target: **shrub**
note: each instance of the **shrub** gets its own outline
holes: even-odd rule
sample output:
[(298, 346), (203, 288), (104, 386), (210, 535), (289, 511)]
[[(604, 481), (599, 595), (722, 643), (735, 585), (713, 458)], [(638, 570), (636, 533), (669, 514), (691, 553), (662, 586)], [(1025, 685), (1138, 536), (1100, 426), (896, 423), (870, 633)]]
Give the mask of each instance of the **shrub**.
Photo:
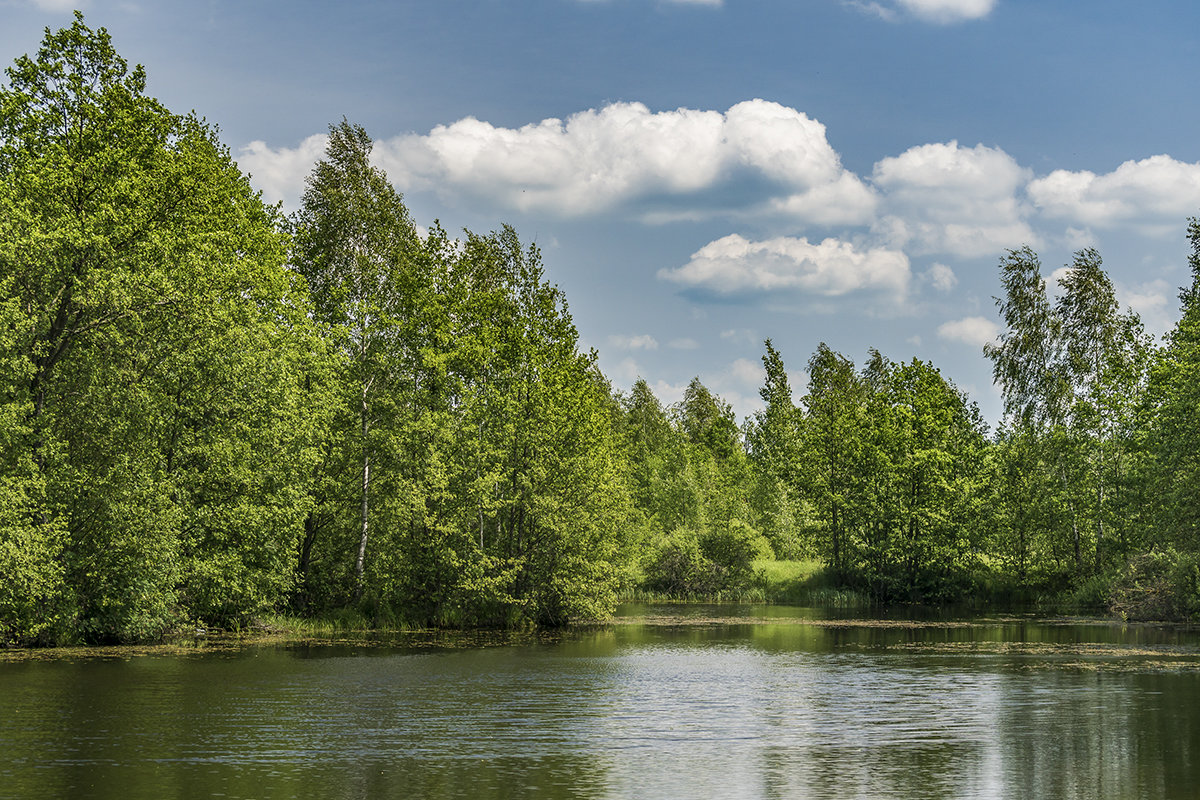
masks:
[(1109, 609), (1127, 619), (1138, 620), (1185, 620), (1200, 617), (1200, 556), (1192, 553), (1180, 553), (1172, 549), (1141, 554), (1129, 561), (1114, 583), (1110, 596)]
[(702, 551), (699, 534), (688, 528), (678, 528), (660, 542), (646, 569), (645, 587), (649, 589), (679, 595), (691, 595), (712, 593), (720, 589), (720, 578), (715, 565)]

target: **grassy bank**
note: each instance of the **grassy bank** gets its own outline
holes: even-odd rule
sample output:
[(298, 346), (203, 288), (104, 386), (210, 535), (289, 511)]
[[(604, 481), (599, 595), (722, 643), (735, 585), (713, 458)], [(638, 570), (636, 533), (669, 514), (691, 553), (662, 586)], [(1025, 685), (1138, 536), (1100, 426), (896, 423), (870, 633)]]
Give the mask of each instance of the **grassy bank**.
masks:
[(751, 575), (744, 585), (713, 593), (699, 594), (680, 594), (657, 592), (635, 587), (622, 594), (620, 599), (625, 602), (650, 603), (720, 603), (724, 602), (761, 603), (844, 608), (856, 608), (870, 605), (869, 598), (853, 590), (835, 587), (822, 562), (811, 560), (763, 560), (753, 561)]

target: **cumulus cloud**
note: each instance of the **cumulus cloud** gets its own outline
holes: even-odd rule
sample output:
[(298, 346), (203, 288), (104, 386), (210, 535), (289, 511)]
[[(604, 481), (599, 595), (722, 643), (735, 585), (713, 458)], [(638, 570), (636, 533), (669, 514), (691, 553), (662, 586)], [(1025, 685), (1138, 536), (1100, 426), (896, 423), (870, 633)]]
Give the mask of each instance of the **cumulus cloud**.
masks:
[(758, 392), (765, 380), (765, 371), (759, 359), (738, 358), (716, 373), (701, 374), (701, 379), (709, 389), (730, 404), (737, 416), (746, 416), (763, 408), (764, 404)]
[(741, 178), (762, 181), (772, 187), (762, 201), (778, 199), (784, 211), (820, 221), (866, 221), (873, 210), (874, 194), (855, 176), (842, 168), (839, 155), (827, 141), (824, 125), (795, 109), (759, 99), (741, 102), (724, 112), (683, 108), (654, 113), (641, 103), (617, 103), (576, 113), (563, 120), (547, 119), (518, 128), (503, 128), (471, 117), (436, 127), (427, 134), (398, 137), (377, 143), (375, 157), (401, 187), (477, 195), (513, 208), (576, 215), (607, 210), (624, 203), (685, 197), (712, 190)]
[(865, 222), (872, 217), (879, 201), (877, 193), (857, 176), (844, 171), (839, 177), (827, 183), (815, 186), (803, 192), (772, 199), (768, 202), (768, 210), (781, 215), (821, 225), (856, 224)]
[(1034, 204), (1046, 215), (1092, 226), (1107, 226), (1136, 223), (1161, 223), (1165, 219), (1177, 224), (1200, 205), (1200, 163), (1180, 162), (1166, 155), (1158, 155), (1138, 161), (1126, 161), (1111, 172), (1099, 175), (1089, 171), (1057, 170), (1028, 184), (1028, 193)]
[(305, 180), (316, 162), (323, 157), (329, 138), (323, 133), (306, 137), (297, 147), (272, 148), (259, 139), (240, 148), (237, 160), (239, 167), (251, 176), (253, 185), (261, 191), (265, 200), (270, 203), (283, 202), (289, 206), (295, 206), (303, 192)]
[(910, 246), (919, 252), (945, 253), (966, 257), (992, 255), (1022, 243), (1036, 244), (1036, 237), (1025, 219), (1031, 211), (1019, 200), (1019, 192), (1032, 174), (1001, 149), (978, 145), (973, 148), (960, 147), (956, 141), (915, 146), (898, 156), (885, 158), (875, 164), (872, 182), (883, 190), (885, 212), (874, 228), (896, 247)]
[(994, 341), (1000, 332), (997, 323), (982, 317), (973, 316), (944, 323), (937, 329), (938, 336), (943, 339), (960, 342), (977, 347), (981, 347), (985, 344)]
[(765, 369), (760, 361), (754, 361), (744, 358), (738, 358), (731, 364), (730, 371), (733, 376), (744, 384), (751, 386), (761, 385), (765, 380), (766, 374)]
[(996, 0), (895, 0), (891, 2), (883, 2), (879, 0), (846, 0), (846, 4), (889, 21), (898, 21), (904, 14), (920, 20), (937, 24), (949, 24), (980, 19), (988, 16), (996, 5)]
[(646, 334), (640, 335), (609, 335), (608, 340), (610, 345), (616, 348), (624, 350), (654, 350), (658, 349), (658, 342), (653, 336)]
[(1176, 313), (1176, 301), (1174, 288), (1161, 278), (1140, 284), (1128, 285), (1119, 283), (1115, 286), (1119, 301), (1133, 310), (1142, 320), (1147, 330), (1158, 335), (1163, 334), (1174, 325)]
[(658, 277), (689, 287), (724, 295), (764, 293), (791, 290), (826, 296), (837, 296), (861, 289), (884, 289), (900, 294), (905, 292), (910, 276), (909, 259), (901, 252), (879, 248), (862, 250), (847, 242), (828, 238), (818, 244), (812, 244), (805, 238), (781, 237), (759, 242), (750, 241), (736, 233), (709, 243), (692, 255), (688, 263), (678, 268), (659, 270)]
[(934, 263), (923, 275), (932, 285), (937, 290), (944, 293), (948, 292), (957, 285), (958, 280), (954, 272), (950, 267), (940, 263)]
[(627, 357), (615, 363), (605, 365), (605, 373), (616, 385), (625, 386), (631, 386), (638, 378), (643, 376), (644, 372), (636, 360), (631, 357)]
[(655, 396), (664, 407), (679, 403), (683, 398), (690, 381), (686, 381), (682, 383), (673, 384), (661, 379), (650, 383), (650, 388)]
[(898, 0), (898, 5), (914, 16), (933, 23), (945, 24), (984, 18), (990, 14), (996, 4), (996, 0)]

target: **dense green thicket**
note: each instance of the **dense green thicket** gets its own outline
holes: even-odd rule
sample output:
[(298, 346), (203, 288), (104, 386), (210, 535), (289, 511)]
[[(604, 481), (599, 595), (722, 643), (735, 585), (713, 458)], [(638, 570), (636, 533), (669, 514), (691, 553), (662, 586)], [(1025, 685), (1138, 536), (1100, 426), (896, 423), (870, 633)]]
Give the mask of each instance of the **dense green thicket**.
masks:
[(210, 129), (194, 117), (174, 115), (144, 93), (144, 74), (121, 61), (104, 30), (91, 31), (78, 16), (73, 27), (48, 35), (37, 57), (19, 59), (0, 95), (0, 456), (0, 640), (23, 642), (147, 640), (186, 623), (240, 624), (267, 610), (319, 611), (351, 605), (387, 620), (468, 624), (559, 623), (609, 613), (626, 570), (630, 508), (618, 444), (619, 413), (591, 353), (580, 352), (564, 297), (544, 279), (538, 252), (508, 230), (453, 242), (439, 229), (421, 237), (385, 177), (369, 165), (370, 139), (348, 122), (333, 128), (328, 152), (310, 178), (302, 210), (290, 221), (263, 204)]
[(779, 351), (765, 342), (763, 408), (739, 428), (730, 406), (694, 379), (679, 403), (665, 408), (641, 379), (628, 394), (613, 391), (579, 341), (563, 295), (545, 279), (539, 253), (508, 227), (487, 235), (420, 232), (385, 175), (370, 163), (371, 139), (348, 121), (331, 127), (328, 149), (309, 177), (301, 209), (289, 220), (262, 203), (211, 128), (192, 115), (175, 115), (145, 94), (145, 79), (78, 17), (73, 27), (48, 34), (37, 56), (16, 61), (0, 94), (0, 643), (147, 640), (187, 624), (239, 625), (269, 611), (316, 615), (348, 608), (382, 622), (453, 625), (555, 624), (610, 614), (618, 594), (638, 588), (680, 596), (733, 593), (755, 584), (754, 563), (772, 558), (823, 562), (822, 585), (883, 601), (951, 601), (969, 596), (1014, 599), (1077, 594), (1132, 616), (1190, 617), (1200, 612), (1200, 249), (1200, 223), (1191, 223), (1193, 283), (1182, 292), (1182, 318), (1161, 347), (1153, 346), (1133, 312), (1121, 312), (1097, 252), (1078, 252), (1052, 303), (1033, 251), (1013, 250), (1000, 263), (1004, 333), (986, 352), (1005, 397), (1005, 419), (990, 437), (976, 407), (929, 362), (895, 363), (872, 350), (861, 367), (821, 343), (806, 365), (810, 381), (797, 402)]

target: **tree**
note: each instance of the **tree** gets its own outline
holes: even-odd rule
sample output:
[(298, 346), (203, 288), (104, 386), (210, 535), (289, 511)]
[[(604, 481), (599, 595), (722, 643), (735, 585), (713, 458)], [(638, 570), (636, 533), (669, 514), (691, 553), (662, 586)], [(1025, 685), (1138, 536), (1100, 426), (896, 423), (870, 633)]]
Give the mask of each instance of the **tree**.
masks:
[(1061, 419), (1061, 376), (1054, 373), (1054, 365), (1058, 357), (1059, 319), (1048, 301), (1039, 258), (1028, 246), (1010, 251), (1002, 260), (1000, 266), (1004, 298), (995, 298), (1006, 326), (999, 338), (999, 344), (987, 343), (983, 352), (993, 363), (994, 380), (1003, 390), (1005, 415), (1018, 424), (1040, 428), (1059, 423)]
[(492, 313), (463, 315), (477, 322), (473, 335), (479, 338), (471, 350), (483, 355), (464, 376), (464, 430), (480, 430), (479, 466), (472, 466), (482, 551), (459, 597), (477, 619), (493, 622), (520, 620), (555, 625), (580, 617), (595, 618), (610, 612), (624, 572), (625, 538), (630, 510), (607, 382), (598, 379), (594, 352), (579, 352), (577, 334), (561, 291), (545, 281), (539, 249), (523, 246), (512, 228), (486, 236), (468, 235), (454, 271), (475, 286), (471, 294)]
[[(1111, 282), (1102, 269), (1099, 254), (1090, 248), (1079, 251), (1060, 281), (1062, 294), (1052, 307), (1047, 299), (1038, 259), (1028, 247), (1012, 252), (1000, 263), (1006, 298), (996, 300), (1008, 325), (998, 345), (985, 345), (985, 354), (993, 360), (995, 378), (1004, 391), (1006, 415), (1017, 437), (1028, 431), (1041, 454), (1033, 462), (1045, 464), (1057, 477), (1069, 527), (1075, 575), (1081, 577), (1088, 571), (1084, 551), (1092, 548), (1091, 571), (1100, 571), (1104, 565), (1106, 520), (1114, 521), (1114, 491), (1126, 478), (1133, 412), (1142, 393), (1149, 343), (1134, 312), (1120, 313)], [(1090, 517), (1092, 534), (1088, 542), (1084, 529)]]
[(1091, 485), (1090, 502), (1094, 534), (1094, 568), (1098, 573), (1103, 565), (1106, 519), (1114, 519), (1110, 512), (1114, 489), (1128, 446), (1127, 434), (1142, 391), (1149, 343), (1134, 311), (1122, 314), (1111, 282), (1102, 269), (1099, 253), (1089, 248), (1077, 252), (1071, 267), (1060, 280), (1063, 291), (1055, 308), (1062, 340), (1059, 370), (1067, 397), (1066, 420), (1082, 453), (1084, 480)]
[(1200, 551), (1200, 500), (1195, 489), (1200, 483), (1200, 433), (1195, 422), (1200, 415), (1200, 220), (1191, 218), (1186, 232), (1193, 250), (1188, 258), (1193, 279), (1180, 291), (1181, 317), (1175, 328), (1167, 335), (1165, 345), (1152, 363), (1142, 426), (1145, 432), (1144, 451), (1146, 456), (1145, 483), (1148, 488), (1146, 504), (1150, 506), (1148, 546), (1161, 548), (1171, 545), (1192, 552)]
[(297, 408), (296, 365), (308, 362), (306, 304), (283, 267), (286, 245), (274, 211), (264, 206), (210, 129), (193, 115), (174, 115), (145, 93), (145, 74), (118, 57), (105, 30), (89, 30), (78, 13), (73, 26), (47, 35), (36, 57), (17, 59), (0, 96), (0, 218), (4, 219), (0, 266), (18, 310), (11, 353), (22, 358), (9, 400), (26, 412), (11, 444), (16, 471), (36, 470), (21, 492), (38, 545), (56, 561), (47, 573), (64, 575), (62, 628), (96, 640), (148, 638), (187, 615), (237, 616), (272, 604), (290, 581), (288, 570), (277, 572), (273, 554), (288, 549), (303, 499), (289, 488), (313, 415)]
[(849, 540), (851, 531), (857, 523), (852, 512), (856, 496), (854, 485), (858, 476), (857, 463), (862, 451), (862, 433), (865, 428), (865, 390), (852, 362), (822, 342), (808, 363), (809, 380), (808, 393), (805, 398), (805, 450), (808, 455), (804, 477), (807, 494), (813, 499), (821, 519), (822, 550), (827, 562), (837, 576), (844, 575), (849, 565)]
[(317, 320), (327, 326), (345, 365), (345, 387), (356, 429), (358, 532), (353, 563), (353, 595), (361, 599), (371, 519), (372, 458), (395, 421), (388, 416), (394, 409), (390, 398), (403, 361), (406, 289), (411, 280), (412, 253), (417, 249), (418, 238), (410, 215), (384, 173), (370, 164), (372, 142), (364, 129), (345, 121), (331, 128), (325, 155), (307, 179), (301, 208), (293, 220), (295, 240), (292, 262), (309, 285)]
[(755, 468), (754, 503), (758, 524), (772, 544), (776, 555), (794, 557), (800, 554), (802, 547), (797, 535), (798, 519), (803, 513), (800, 506), (799, 483), (802, 455), (800, 422), (801, 416), (793, 401), (791, 388), (781, 355), (768, 338), (764, 343), (766, 351), (762, 358), (766, 377), (759, 393), (765, 405), (763, 410), (756, 412), (747, 430), (746, 441), (749, 458)]
[(895, 531), (890, 550), (890, 574), (895, 594), (909, 597), (954, 596), (954, 581), (969, 570), (969, 555), (972, 548), (972, 501), (983, 448), (984, 435), (963, 397), (932, 364), (914, 359), (891, 370), (889, 392), (895, 449), (890, 460), (894, 485)]

